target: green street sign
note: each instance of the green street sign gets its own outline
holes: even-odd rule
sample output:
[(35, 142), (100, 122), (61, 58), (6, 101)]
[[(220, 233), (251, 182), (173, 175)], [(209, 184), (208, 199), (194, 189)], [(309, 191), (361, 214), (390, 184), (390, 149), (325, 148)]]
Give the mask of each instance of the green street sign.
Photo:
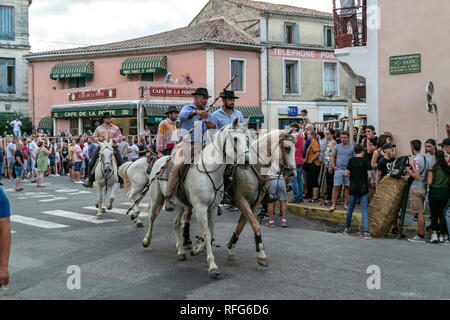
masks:
[(409, 54), (411, 55), (394, 56), (390, 57), (390, 74), (393, 75), (413, 73), (417, 73), (421, 72), (421, 54)]

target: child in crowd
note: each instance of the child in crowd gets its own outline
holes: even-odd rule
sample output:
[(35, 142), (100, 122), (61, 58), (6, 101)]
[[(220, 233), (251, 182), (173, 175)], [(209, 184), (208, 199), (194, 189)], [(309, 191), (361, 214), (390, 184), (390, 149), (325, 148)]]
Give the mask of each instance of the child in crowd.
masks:
[(349, 198), (346, 220), (346, 227), (343, 234), (348, 236), (351, 232), (351, 221), (357, 198), (360, 198), (363, 234), (364, 239), (369, 240), (371, 237), (368, 228), (368, 182), (371, 177), (371, 167), (369, 162), (364, 157), (363, 147), (357, 143), (354, 147), (355, 156), (349, 160), (345, 174), (345, 176), (350, 177)]

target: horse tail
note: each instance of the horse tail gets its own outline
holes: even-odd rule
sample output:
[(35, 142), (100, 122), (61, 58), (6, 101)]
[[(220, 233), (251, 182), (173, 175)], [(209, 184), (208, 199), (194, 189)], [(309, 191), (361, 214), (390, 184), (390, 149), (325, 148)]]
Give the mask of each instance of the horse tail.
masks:
[(131, 183), (128, 177), (127, 172), (129, 168), (133, 162), (126, 162), (126, 163), (120, 166), (118, 172), (120, 177), (123, 179), (124, 183), (124, 194), (127, 195), (129, 190), (131, 186)]

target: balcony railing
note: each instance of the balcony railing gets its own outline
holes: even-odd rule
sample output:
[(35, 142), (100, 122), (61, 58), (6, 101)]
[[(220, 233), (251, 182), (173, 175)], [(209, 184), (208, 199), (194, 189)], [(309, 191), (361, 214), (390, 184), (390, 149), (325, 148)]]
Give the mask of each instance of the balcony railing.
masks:
[(340, 0), (333, 0), (334, 31), (335, 37), (335, 48), (343, 48), (357, 46), (365, 46), (367, 43), (367, 1), (365, 0), (358, 0), (356, 7), (337, 8), (336, 2), (340, 3)]

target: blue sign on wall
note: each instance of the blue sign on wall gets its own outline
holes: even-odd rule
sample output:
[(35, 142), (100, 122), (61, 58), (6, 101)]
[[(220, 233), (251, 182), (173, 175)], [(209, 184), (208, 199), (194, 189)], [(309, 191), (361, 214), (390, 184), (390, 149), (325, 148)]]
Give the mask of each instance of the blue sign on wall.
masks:
[(298, 107), (296, 106), (289, 106), (288, 109), (288, 116), (295, 117), (299, 116), (298, 115)]

